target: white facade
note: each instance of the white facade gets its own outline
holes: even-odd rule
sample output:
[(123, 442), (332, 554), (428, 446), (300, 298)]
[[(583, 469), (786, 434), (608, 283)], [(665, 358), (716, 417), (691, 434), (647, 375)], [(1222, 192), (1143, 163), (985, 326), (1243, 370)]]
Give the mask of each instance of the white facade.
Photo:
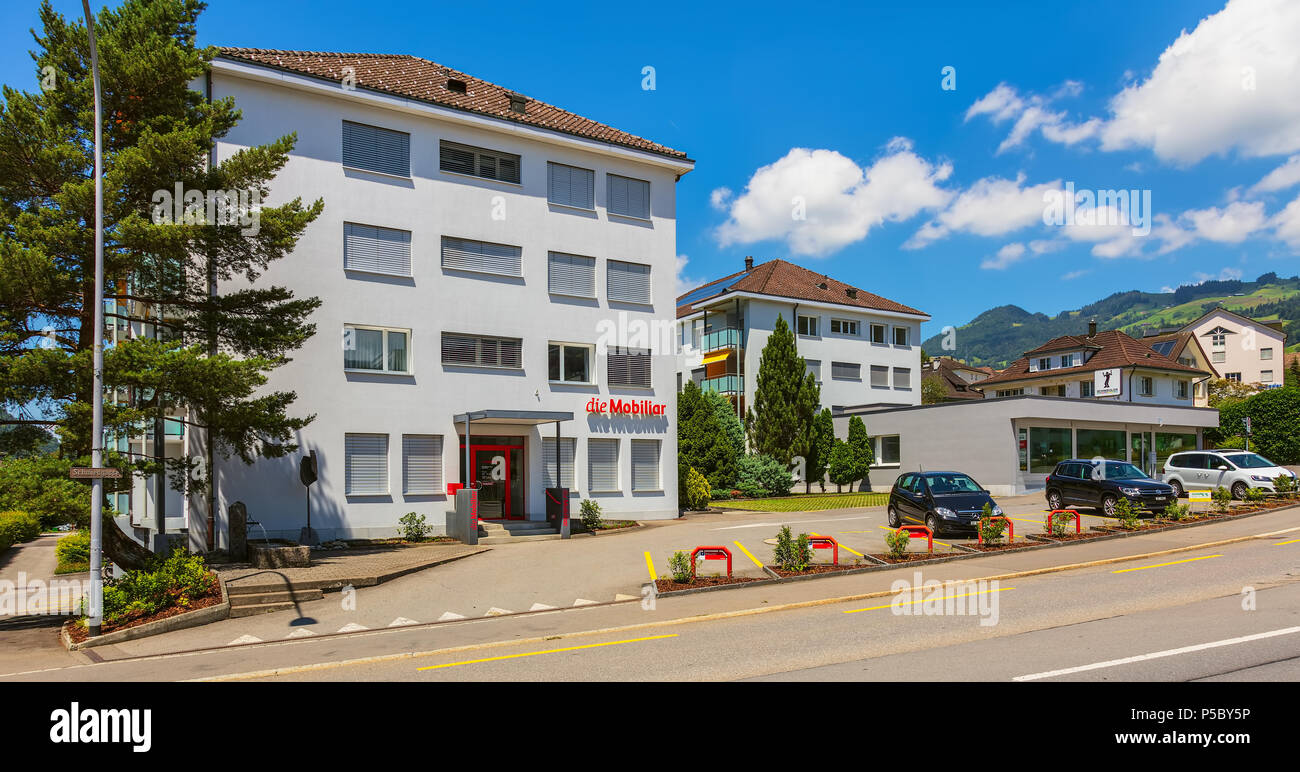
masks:
[(1211, 365), (1220, 377), (1248, 384), (1257, 384), (1268, 387), (1282, 384), (1284, 379), (1285, 334), (1272, 327), (1223, 309), (1216, 309), (1184, 328), (1191, 330), (1210, 360)]
[[(574, 419), (560, 423), (560, 437), (574, 441), (573, 478), (560, 481), (578, 497), (597, 499), (608, 517), (646, 519), (677, 517), (674, 358), (652, 355), (650, 387), (609, 386), (605, 358), (594, 350), (603, 330), (661, 319), (670, 325), (674, 308), (675, 180), (692, 162), (467, 113), (219, 59), (212, 72), (212, 98), (233, 97), (244, 118), (217, 147), (218, 159), (294, 132), (298, 140), (287, 164), (271, 185), (270, 206), (295, 198), (324, 200), (324, 213), (306, 229), (293, 254), (273, 265), (258, 282), (290, 287), (297, 297), (319, 296), (324, 303), (312, 318), (317, 334), (273, 375), (267, 388), (297, 392), (291, 413), (316, 415), (298, 438), (299, 454), (252, 464), (218, 459), (217, 546), (224, 546), (224, 518), (229, 505), (239, 499), (272, 536), (296, 536), (306, 521), (307, 493), (297, 478), (298, 459), (311, 449), (318, 453), (321, 480), (311, 487), (311, 524), (323, 539), (392, 536), (403, 513), (423, 513), (439, 533), (453, 502), (445, 487), (462, 479), (463, 456), (453, 415), (482, 410), (573, 412)], [(555, 436), (555, 423), (516, 422), (472, 423), (471, 437), (521, 437), (523, 457), (511, 460), (511, 480), (523, 480), (523, 504), (511, 506), (511, 516), (544, 519), (544, 443)], [(409, 177), (393, 176), (343, 166), (343, 121), (409, 133)], [(344, 269), (344, 223), (409, 231), (410, 275)], [(441, 257), (444, 236), (520, 247), (521, 277), (445, 268)], [(519, 184), (440, 170), (439, 153), (442, 140), (519, 156)], [(499, 368), (443, 363), (443, 333), (521, 340), (520, 366)], [(356, 327), (390, 330), (392, 344), (405, 340), (404, 356), (390, 352), (400, 373), (344, 369), (344, 349)], [(594, 297), (553, 294), (548, 289), (548, 255), (553, 251), (595, 259)], [(594, 172), (594, 209), (548, 203), (549, 163), (569, 164)], [(605, 199), (607, 173), (649, 182), (649, 218), (611, 215)], [(649, 265), (649, 303), (627, 303), (609, 299), (606, 284), (610, 260)], [(591, 347), (587, 383), (556, 383), (548, 378), (548, 350), (554, 342)], [(589, 484), (589, 439), (617, 440), (617, 490), (594, 492)], [(592, 398), (666, 404), (663, 416), (589, 416), (586, 407)], [(652, 446), (658, 460), (657, 476), (641, 464), (637, 489), (632, 486), (633, 440), (640, 460)], [(356, 461), (367, 453), (381, 453), (386, 443), (386, 486), (377, 467)], [(421, 492), (440, 476), (436, 492), (409, 493), (408, 468), (421, 471)], [(347, 490), (348, 442), (352, 442), (354, 491)], [(407, 446), (421, 448), (419, 463), (406, 457)], [(428, 464), (440, 437), (441, 456)]]

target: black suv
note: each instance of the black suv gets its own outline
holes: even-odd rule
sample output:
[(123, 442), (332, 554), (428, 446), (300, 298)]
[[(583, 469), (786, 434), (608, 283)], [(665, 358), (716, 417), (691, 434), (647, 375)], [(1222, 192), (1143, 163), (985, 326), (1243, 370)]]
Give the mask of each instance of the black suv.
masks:
[(959, 472), (938, 471), (934, 472), (906, 473), (899, 476), (891, 490), (887, 509), (889, 526), (896, 529), (906, 521), (925, 524), (935, 536), (947, 531), (976, 531), (985, 503), (992, 505), (992, 515), (1001, 515), (1002, 511), (993, 501), (988, 491), (984, 489), (969, 476)]
[(1083, 506), (1100, 509), (1106, 516), (1114, 516), (1116, 505), (1121, 497), (1128, 499), (1136, 509), (1151, 511), (1158, 514), (1177, 499), (1171, 485), (1150, 478), (1133, 464), (1124, 461), (1071, 459), (1060, 463), (1046, 479), (1046, 499), (1051, 510)]

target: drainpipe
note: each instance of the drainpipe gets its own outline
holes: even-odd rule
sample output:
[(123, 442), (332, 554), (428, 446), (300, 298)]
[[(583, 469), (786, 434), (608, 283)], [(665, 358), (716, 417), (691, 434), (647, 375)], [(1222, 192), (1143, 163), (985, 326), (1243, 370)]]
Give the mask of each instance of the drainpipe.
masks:
[(556, 460), (556, 488), (562, 487), (561, 470), (561, 449), (560, 422), (556, 420), (555, 424)]
[(465, 489), (469, 489), (471, 482), (470, 450), (471, 446), (471, 431), (470, 427), (471, 419), (469, 412), (465, 413), (465, 440), (464, 463), (464, 469)]
[(741, 414), (741, 403), (744, 397), (743, 365), (740, 354), (741, 319), (740, 312), (740, 299), (736, 297), (735, 304), (735, 315), (736, 325), (735, 329), (737, 335), (733, 346), (736, 358), (737, 375), (740, 387), (736, 401), (736, 411), (738, 420), (743, 421)]

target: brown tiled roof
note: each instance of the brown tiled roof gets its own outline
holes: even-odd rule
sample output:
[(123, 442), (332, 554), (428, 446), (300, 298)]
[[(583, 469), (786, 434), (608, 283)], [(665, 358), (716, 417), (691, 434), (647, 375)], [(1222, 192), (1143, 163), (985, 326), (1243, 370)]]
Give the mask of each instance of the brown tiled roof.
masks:
[[(735, 273), (696, 288), (678, 297), (677, 317), (682, 317), (695, 312), (699, 306), (731, 292), (745, 292), (799, 300), (836, 304), (850, 307), (926, 316), (924, 312), (868, 292), (783, 260), (775, 259), (760, 264), (749, 270)], [(682, 298), (699, 290), (716, 285), (718, 292), (695, 300), (691, 303), (681, 303)], [(854, 290), (857, 297), (850, 297), (847, 290)], [(732, 283), (736, 277), (744, 277)]]
[[(1140, 366), (1147, 368), (1186, 373), (1190, 375), (1210, 375), (1208, 371), (1182, 365), (1174, 359), (1163, 356), (1150, 349), (1147, 344), (1117, 330), (1101, 331), (1091, 339), (1075, 336), (1065, 336), (1056, 339), (1030, 352), (993, 377), (977, 382), (979, 388), (1011, 382), (1090, 372), (1107, 368)], [(1083, 344), (1099, 349), (1085, 364), (1069, 368), (1059, 368), (1041, 372), (1029, 372), (1031, 354), (1070, 346), (1051, 346), (1068, 338), (1075, 338)]]
[[(991, 368), (971, 366), (946, 356), (935, 357), (923, 372), (923, 378), (937, 378), (945, 387), (945, 400), (982, 399), (986, 395), (972, 387), (982, 381), (968, 382), (957, 374), (958, 369), (966, 369), (992, 374)], [(933, 363), (938, 363), (936, 368)]]
[(1067, 335), (1057, 337), (1038, 347), (1025, 353), (1025, 357), (1031, 357), (1037, 354), (1061, 350), (1083, 348), (1095, 348), (1096, 344), (1084, 336)]
[[(219, 58), (254, 64), (328, 80), (343, 81), (345, 67), (352, 67), (357, 87), (466, 111), (689, 161), (684, 153), (527, 97), (524, 114), (511, 110), (511, 95), (524, 96), (505, 88), (419, 57), (401, 54), (340, 53), (220, 47)], [(466, 94), (448, 88), (449, 78), (466, 83)]]

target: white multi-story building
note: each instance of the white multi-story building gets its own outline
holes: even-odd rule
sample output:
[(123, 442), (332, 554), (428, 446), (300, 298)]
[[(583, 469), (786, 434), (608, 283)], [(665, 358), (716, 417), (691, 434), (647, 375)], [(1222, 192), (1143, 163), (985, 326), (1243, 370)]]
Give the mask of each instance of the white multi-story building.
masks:
[(741, 416), (752, 402), (762, 351), (780, 316), (795, 333), (796, 347), (820, 385), (822, 405), (833, 410), (870, 405), (918, 405), (921, 400), (920, 324), (931, 317), (923, 312), (779, 259), (757, 265), (747, 256), (744, 270), (691, 290), (677, 298), (678, 337), (681, 350), (678, 360), (679, 386), (692, 379), (704, 389), (721, 393), (730, 398)]
[[(206, 88), (211, 99), (233, 98), (243, 119), (214, 149), (217, 160), (292, 133), (297, 141), (265, 204), (323, 198), (324, 210), (292, 252), (258, 279), (324, 302), (311, 319), (318, 331), (271, 379), (266, 388), (297, 393), (291, 412), (316, 416), (297, 438), (299, 454), (250, 464), (217, 458), (217, 503), (211, 523), (189, 506), (191, 542), (226, 546), (225, 512), (238, 499), (271, 536), (297, 536), (308, 511), (319, 538), (392, 536), (405, 512), (423, 513), (436, 529), (454, 506), (450, 492), (467, 482), (479, 486), (480, 513), (484, 518), (544, 519), (546, 489), (557, 484), (599, 502), (608, 517), (647, 519), (676, 517), (675, 358), (622, 344), (627, 326), (672, 325), (675, 263), (675, 183), (695, 163), (684, 154), (417, 57), (223, 48), (213, 63)], [(298, 478), (299, 461), (310, 451), (317, 453), (320, 480), (306, 489)]]
[(1281, 322), (1255, 320), (1224, 308), (1216, 308), (1183, 327), (1183, 331), (1192, 333), (1203, 350), (1209, 354), (1211, 366), (1219, 377), (1247, 384), (1256, 384), (1267, 388), (1278, 387), (1283, 384), (1284, 356), (1286, 341)]

